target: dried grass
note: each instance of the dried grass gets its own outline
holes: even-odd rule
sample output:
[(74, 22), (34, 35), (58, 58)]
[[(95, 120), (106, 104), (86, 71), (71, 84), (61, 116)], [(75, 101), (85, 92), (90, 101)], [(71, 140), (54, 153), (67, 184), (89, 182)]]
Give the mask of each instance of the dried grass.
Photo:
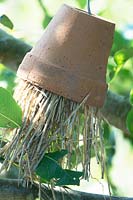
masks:
[(1, 153), (5, 158), (2, 169), (9, 169), (13, 163), (18, 163), (20, 171), (20, 175), (23, 174), (23, 178), (32, 180), (34, 173), (34, 171), (42, 158), (45, 152), (49, 152), (58, 150), (63, 149), (67, 149), (69, 153), (62, 163), (63, 167), (69, 168), (73, 168), (77, 169), (78, 164), (82, 161), (82, 166), (84, 174), (84, 178), (88, 179), (90, 172), (90, 166), (91, 154), (92, 148), (95, 153), (98, 163), (102, 163), (101, 164), (103, 174), (104, 168), (104, 156), (103, 139), (102, 132), (100, 124), (101, 123), (98, 110), (95, 108), (85, 106), (85, 101), (89, 98), (89, 94), (85, 98), (81, 104), (79, 104), (65, 98), (52, 93), (46, 90), (42, 90), (42, 89), (26, 81), (21, 80), (18, 85), (15, 91), (14, 96), (23, 110), (23, 123), (21, 129), (15, 129), (12, 134), (13, 134), (12, 140), (8, 142), (4, 148), (2, 149)]

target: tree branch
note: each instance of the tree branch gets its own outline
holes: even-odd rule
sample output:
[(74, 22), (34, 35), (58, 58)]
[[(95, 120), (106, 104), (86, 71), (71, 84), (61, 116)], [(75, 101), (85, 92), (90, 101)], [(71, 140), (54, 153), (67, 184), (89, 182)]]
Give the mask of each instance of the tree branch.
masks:
[[(120, 129), (126, 133), (128, 133), (128, 131), (126, 127), (126, 117), (128, 112), (131, 108), (128, 98), (115, 94), (110, 91), (108, 91), (105, 103), (102, 109), (101, 108), (101, 113), (104, 119), (110, 123), (112, 125)], [(18, 70), (17, 69), (22, 60), (24, 56), (31, 48), (31, 46), (20, 40), (15, 38), (8, 34), (4, 31), (0, 29), (0, 58), (1, 62), (10, 68), (14, 70)]]
[[(15, 179), (14, 180), (8, 179), (1, 179), (0, 182), (0, 200), (33, 200), (38, 197), (38, 186), (36, 185), (31, 186), (33, 187), (26, 188), (22, 186), (22, 182), (20, 179), (19, 181)], [(114, 197), (110, 198), (110, 196), (104, 195), (94, 194), (76, 191), (70, 190), (67, 189), (67, 190), (62, 189), (61, 191), (55, 190), (54, 193), (56, 199), (60, 200), (64, 199), (65, 200), (74, 200), (72, 199), (81, 200), (105, 200), (103, 199), (110, 200), (133, 200), (133, 198), (119, 197)], [(42, 186), (41, 189), (41, 197), (46, 200), (51, 200), (55, 199), (53, 197), (52, 191), (45, 186)]]
[(104, 105), (101, 110), (101, 113), (104, 119), (110, 124), (120, 129), (126, 133), (129, 134), (129, 132), (126, 126), (126, 118), (128, 113), (131, 108), (131, 103), (130, 105), (129, 98), (127, 97), (118, 95), (108, 90), (106, 98)]
[(33, 200), (35, 199), (34, 192), (33, 194), (32, 189), (28, 188), (28, 189), (23, 187), (22, 184), (22, 182), (14, 179), (0, 179), (0, 200)]
[(4, 64), (8, 67), (14, 70), (18, 70), (17, 69), (23, 58), (26, 53), (31, 50), (32, 47), (29, 45), (25, 43), (21, 40), (17, 39), (12, 36), (8, 34), (4, 31), (0, 29), (0, 62)]

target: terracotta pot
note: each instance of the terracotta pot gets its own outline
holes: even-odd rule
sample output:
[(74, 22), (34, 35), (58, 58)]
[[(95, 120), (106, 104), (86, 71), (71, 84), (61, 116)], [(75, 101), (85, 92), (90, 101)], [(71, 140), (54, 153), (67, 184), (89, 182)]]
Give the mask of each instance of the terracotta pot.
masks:
[(88, 93), (91, 92), (89, 97), (87, 101), (87, 105), (95, 106), (99, 107), (103, 105), (107, 88), (107, 85), (105, 80), (106, 74), (106, 67), (109, 54), (112, 43), (115, 24), (99, 17), (93, 15), (89, 15), (84, 11), (64, 5), (59, 9), (59, 10), (52, 20), (49, 24), (43, 35), (32, 50), (26, 55), (20, 66), (18, 70), (18, 76), (54, 93), (60, 95), (77, 102), (81, 102)]

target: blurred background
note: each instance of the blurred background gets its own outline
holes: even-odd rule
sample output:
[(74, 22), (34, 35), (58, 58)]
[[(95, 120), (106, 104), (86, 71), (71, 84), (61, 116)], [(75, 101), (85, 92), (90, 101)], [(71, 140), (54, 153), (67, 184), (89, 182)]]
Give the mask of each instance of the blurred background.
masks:
[[(91, 0), (90, 3), (92, 13), (113, 21), (116, 23), (116, 29), (114, 37), (114, 41), (113, 45), (108, 62), (107, 71), (107, 82), (110, 90), (120, 95), (129, 96), (130, 91), (133, 87), (133, 60), (132, 53), (125, 62), (120, 65), (114, 61), (114, 56), (119, 50), (123, 50), (127, 49), (127, 52), (133, 48), (133, 0)], [(61, 4), (65, 3), (78, 8), (82, 9), (87, 10), (87, 0), (27, 0), (29, 1), (21, 0), (0, 0), (0, 15), (6, 14), (12, 22), (14, 26), (13, 31), (0, 24), (0, 28), (11, 34), (15, 37), (21, 39), (33, 46), (40, 37), (48, 24), (61, 5)], [(133, 197), (133, 180), (132, 176), (133, 172), (133, 136), (129, 137), (125, 135), (122, 131), (115, 128), (104, 122), (104, 134), (107, 163), (108, 178), (110, 182), (112, 193), (116, 195), (123, 196)], [(75, 189), (84, 191), (89, 192), (105, 194), (109, 194), (108, 186), (107, 181), (107, 173), (104, 180), (101, 179), (101, 174), (100, 167), (96, 163), (95, 157), (93, 156), (91, 166), (92, 172), (92, 176), (89, 182), (81, 181), (81, 187), (74, 187)], [(0, 86), (7, 88), (11, 93), (15, 85), (15, 73), (4, 66), (5, 65), (0, 64)]]

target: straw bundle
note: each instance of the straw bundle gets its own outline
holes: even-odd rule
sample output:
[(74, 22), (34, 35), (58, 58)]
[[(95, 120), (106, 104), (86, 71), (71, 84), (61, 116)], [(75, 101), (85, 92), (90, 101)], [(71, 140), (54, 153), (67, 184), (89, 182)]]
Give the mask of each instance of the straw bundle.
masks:
[[(57, 150), (66, 149), (68, 150), (68, 154), (66, 160), (61, 164), (66, 168), (73, 168), (77, 169), (79, 163), (82, 162), (82, 165), (84, 173), (84, 178), (88, 178), (90, 174), (90, 168), (91, 150), (92, 145), (96, 154), (97, 162), (102, 162), (102, 171), (104, 167), (104, 161), (103, 159), (104, 155), (102, 133), (100, 130), (100, 121), (98, 117), (98, 111), (94, 108), (90, 107), (86, 107), (84, 104), (88, 97), (80, 104), (72, 101), (65, 98), (42, 89), (26, 81), (21, 80), (18, 85), (15, 91), (14, 96), (23, 110), (23, 124), (21, 128), (14, 130), (12, 140), (8, 143), (4, 149), (5, 160), (3, 164), (3, 168), (9, 169), (14, 162), (18, 164), (20, 169), (24, 172), (23, 176), (24, 178), (32, 180), (33, 175), (36, 168), (39, 163), (46, 152), (52, 152)], [(75, 165), (74, 166), (71, 159), (75, 151), (76, 157)]]

